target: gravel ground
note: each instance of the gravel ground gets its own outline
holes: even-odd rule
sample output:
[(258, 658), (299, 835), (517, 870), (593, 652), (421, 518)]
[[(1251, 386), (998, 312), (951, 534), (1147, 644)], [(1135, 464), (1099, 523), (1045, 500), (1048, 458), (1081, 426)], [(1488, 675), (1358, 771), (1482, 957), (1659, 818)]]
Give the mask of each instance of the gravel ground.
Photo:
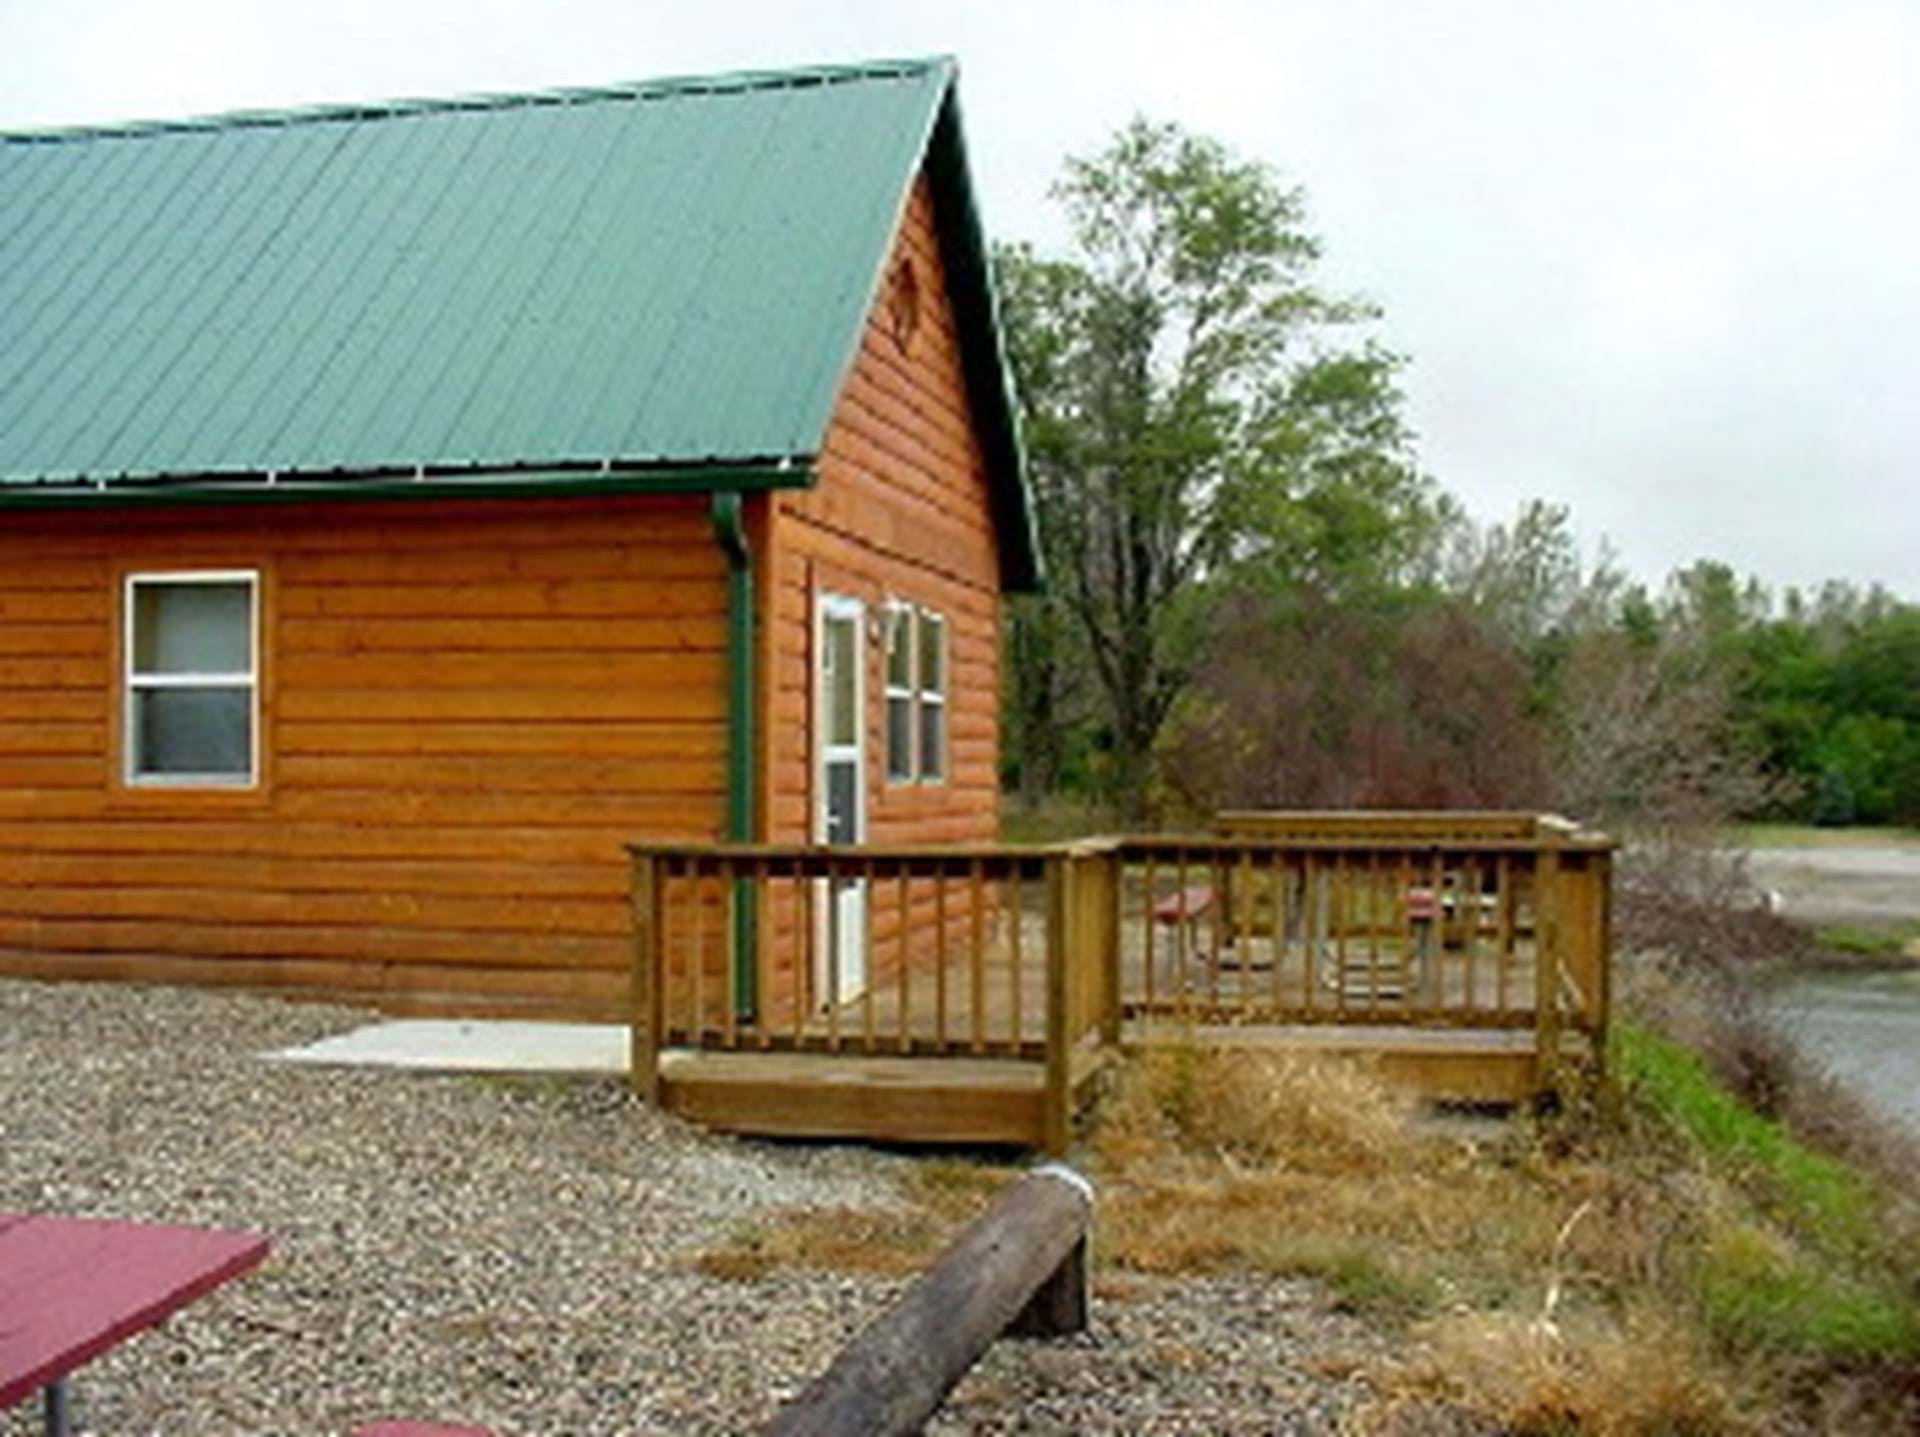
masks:
[[(133, 1218), (262, 1230), (275, 1244), (268, 1264), (82, 1370), (74, 1385), (80, 1430), (97, 1434), (320, 1434), (395, 1415), (488, 1423), (504, 1434), (750, 1431), (890, 1299), (896, 1283), (835, 1274), (781, 1274), (751, 1284), (704, 1278), (686, 1261), (738, 1225), (787, 1207), (887, 1205), (908, 1157), (845, 1147), (746, 1143), (706, 1135), (640, 1107), (617, 1081), (445, 1076), (273, 1065), (255, 1055), (367, 1022), (366, 1012), (203, 992), (0, 981), (0, 1209)], [(1348, 1373), (1381, 1343), (1304, 1283), (1239, 1279), (1128, 1283), (1124, 1299), (1098, 1301), (1092, 1331), (1063, 1343), (998, 1343), (942, 1411), (931, 1432), (1327, 1432), (1340, 1430), (1366, 1392)], [(37, 1400), (0, 1415), (0, 1437), (38, 1432)]]

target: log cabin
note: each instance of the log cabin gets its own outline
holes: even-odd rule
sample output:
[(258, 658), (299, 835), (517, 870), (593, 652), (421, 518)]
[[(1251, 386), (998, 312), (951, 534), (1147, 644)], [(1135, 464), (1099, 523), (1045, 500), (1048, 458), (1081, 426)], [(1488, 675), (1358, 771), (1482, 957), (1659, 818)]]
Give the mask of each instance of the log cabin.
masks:
[[(628, 840), (960, 844), (996, 837), (1002, 595), (1038, 586), (1040, 567), (985, 246), (967, 165), (952, 61), (940, 58), (508, 95), (346, 106), (0, 136), (0, 974), (234, 985), (422, 1010), (606, 1018), (624, 1015), (631, 953)], [(867, 893), (847, 882), (822, 904), (835, 986), (862, 984)]]

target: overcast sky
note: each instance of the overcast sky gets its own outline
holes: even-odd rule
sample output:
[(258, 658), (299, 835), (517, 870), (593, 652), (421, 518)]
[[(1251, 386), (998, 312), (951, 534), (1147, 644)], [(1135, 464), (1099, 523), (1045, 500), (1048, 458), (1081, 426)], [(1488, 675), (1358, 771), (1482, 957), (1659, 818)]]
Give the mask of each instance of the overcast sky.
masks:
[(961, 59), (963, 108), (987, 226), (996, 236), (1051, 241), (1060, 230), (1045, 193), (1063, 155), (1091, 150), (1136, 111), (1213, 134), (1305, 186), (1328, 253), (1323, 278), (1384, 305), (1383, 340), (1413, 360), (1406, 382), (1425, 466), (1481, 517), (1503, 517), (1532, 495), (1569, 505), (1589, 546), (1604, 536), (1641, 578), (1711, 555), (1776, 585), (1845, 577), (1920, 598), (1920, 5), (1911, 0), (1542, 3), (1538, 0), (1296, 0), (1292, 3), (923, 4), (899, 0), (783, 4), (469, 0), (0, 0), (0, 126), (8, 129), (306, 103), (580, 84), (747, 67), (949, 52)]

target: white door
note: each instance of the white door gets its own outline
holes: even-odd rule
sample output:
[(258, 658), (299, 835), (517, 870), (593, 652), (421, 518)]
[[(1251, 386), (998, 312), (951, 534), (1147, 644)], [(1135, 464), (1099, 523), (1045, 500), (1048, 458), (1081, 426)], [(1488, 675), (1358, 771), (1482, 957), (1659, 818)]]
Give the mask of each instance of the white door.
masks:
[[(817, 782), (816, 839), (831, 846), (862, 843), (866, 833), (864, 621), (864, 605), (856, 598), (822, 593), (818, 599), (816, 658), (818, 675)], [(822, 1006), (846, 1002), (866, 991), (867, 897), (863, 881), (836, 878), (820, 884), (822, 928), (818, 950), (823, 956), (816, 973), (816, 994)]]

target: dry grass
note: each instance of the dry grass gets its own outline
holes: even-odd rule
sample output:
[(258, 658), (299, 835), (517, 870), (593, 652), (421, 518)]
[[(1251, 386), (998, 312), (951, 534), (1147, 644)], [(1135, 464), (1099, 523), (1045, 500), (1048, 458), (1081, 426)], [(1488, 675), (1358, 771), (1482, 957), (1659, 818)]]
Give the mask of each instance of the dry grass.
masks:
[[(1380, 1432), (1426, 1431), (1464, 1414), (1517, 1432), (1744, 1433), (1792, 1427), (1840, 1432), (1871, 1415), (1879, 1430), (1900, 1430), (1908, 1415), (1899, 1388), (1900, 1302), (1836, 1265), (1828, 1234), (1799, 1232), (1766, 1216), (1754, 1198), (1668, 1127), (1620, 1104), (1539, 1125), (1517, 1120), (1496, 1137), (1462, 1137), (1421, 1122), (1366, 1069), (1307, 1056), (1183, 1048), (1157, 1051), (1137, 1061), (1118, 1084), (1091, 1144), (1102, 1192), (1102, 1254), (1116, 1268), (1160, 1274), (1247, 1268), (1319, 1278), (1340, 1304), (1403, 1328), (1403, 1357), (1368, 1374), (1380, 1395), (1367, 1420)], [(1827, 1427), (1818, 1410), (1844, 1391), (1845, 1422)]]
[[(1462, 1129), (1425, 1120), (1365, 1067), (1306, 1055), (1172, 1046), (1135, 1058), (1110, 1090), (1085, 1154), (1100, 1191), (1097, 1291), (1122, 1300), (1142, 1275), (1251, 1271), (1306, 1276), (1324, 1283), (1332, 1302), (1400, 1332), (1399, 1356), (1363, 1373), (1377, 1395), (1364, 1424), (1379, 1434), (1484, 1429), (1485, 1423), (1519, 1433), (1726, 1434), (1913, 1430), (1915, 1307), (1877, 1237), (1885, 1210), (1871, 1188), (1796, 1146), (1752, 1112), (1721, 1131), (1729, 1099), (1682, 1050), (1646, 1036), (1614, 1060), (1637, 1081), (1610, 1101), (1552, 1119)], [(1014, 1170), (953, 1161), (920, 1163), (904, 1181), (902, 1204), (883, 1212), (803, 1210), (737, 1233), (695, 1259), (702, 1272), (747, 1280), (780, 1268), (826, 1268), (903, 1275), (923, 1268), (962, 1224), (981, 1210)]]
[(1161, 1175), (1178, 1168), (1194, 1168), (1211, 1176), (1216, 1166), (1276, 1168), (1299, 1172), (1344, 1173), (1382, 1170), (1402, 1154), (1409, 1142), (1412, 1109), (1360, 1065), (1331, 1063), (1306, 1055), (1283, 1052), (1227, 1052), (1190, 1043), (1153, 1048), (1126, 1068), (1103, 1109), (1093, 1148), (1103, 1168), (1125, 1173), (1151, 1166)]
[(1434, 1319), (1417, 1328), (1411, 1356), (1381, 1375), (1390, 1395), (1370, 1413), (1370, 1424), (1383, 1431), (1404, 1430), (1403, 1414), (1429, 1412), (1434, 1402), (1464, 1406), (1516, 1433), (1558, 1434), (1575, 1432), (1603, 1437), (1632, 1437), (1636, 1434), (1733, 1434), (1765, 1431), (1759, 1414), (1768, 1405), (1740, 1393), (1688, 1329), (1659, 1312), (1635, 1311), (1620, 1321), (1567, 1323), (1509, 1313), (1471, 1312)]
[(983, 1209), (994, 1194), (1017, 1173), (1012, 1169), (953, 1161), (929, 1161), (915, 1167), (904, 1184), (902, 1205), (882, 1210), (847, 1208), (803, 1208), (780, 1214), (774, 1221), (740, 1225), (721, 1243), (692, 1255), (690, 1266), (710, 1277), (752, 1282), (778, 1270), (846, 1271), (903, 1276), (924, 1268), (962, 1225)]

